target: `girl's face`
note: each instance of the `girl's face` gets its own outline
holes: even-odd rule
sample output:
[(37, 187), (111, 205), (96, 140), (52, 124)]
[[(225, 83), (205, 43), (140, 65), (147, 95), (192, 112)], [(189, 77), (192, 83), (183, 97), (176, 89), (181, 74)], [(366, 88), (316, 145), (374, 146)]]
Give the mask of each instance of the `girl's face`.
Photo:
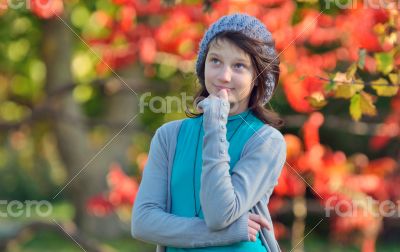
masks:
[(255, 83), (253, 80), (255, 75), (255, 71), (249, 55), (227, 39), (220, 39), (216, 44), (214, 39), (210, 44), (210, 47), (206, 57), (205, 66), (205, 85), (208, 93), (216, 95), (222, 89), (226, 89), (228, 94), (228, 99), (231, 104), (231, 110), (230, 114), (235, 114), (243, 112), (247, 109), (250, 96), (253, 87)]

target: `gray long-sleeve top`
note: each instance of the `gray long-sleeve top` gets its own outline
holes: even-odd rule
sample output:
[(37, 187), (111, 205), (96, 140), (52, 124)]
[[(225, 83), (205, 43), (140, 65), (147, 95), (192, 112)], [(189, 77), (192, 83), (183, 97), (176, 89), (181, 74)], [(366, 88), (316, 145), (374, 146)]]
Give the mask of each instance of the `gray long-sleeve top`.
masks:
[[(241, 241), (249, 241), (248, 232), (248, 211), (264, 216), (272, 224), (267, 204), (278, 179), (286, 158), (286, 146), (282, 133), (267, 124), (253, 134), (244, 146), (240, 160), (236, 163), (231, 176), (229, 171), (228, 141), (216, 141), (222, 137), (226, 137), (226, 128), (220, 125), (225, 125), (229, 111), (229, 104), (222, 99), (211, 96), (202, 101), (199, 105), (204, 111), (203, 165), (202, 169), (200, 198), (204, 219), (196, 217), (189, 218), (177, 216), (170, 213), (171, 203), (170, 185), (171, 171), (178, 134), (182, 120), (173, 121), (165, 124), (156, 131), (151, 143), (148, 159), (134, 205), (132, 215), (132, 225), (131, 229), (133, 237), (151, 243), (157, 244), (157, 251), (165, 251), (165, 246), (190, 248), (227, 245)], [(260, 238), (263, 244), (271, 252), (281, 251), (275, 237), (273, 231), (263, 228), (260, 233)]]

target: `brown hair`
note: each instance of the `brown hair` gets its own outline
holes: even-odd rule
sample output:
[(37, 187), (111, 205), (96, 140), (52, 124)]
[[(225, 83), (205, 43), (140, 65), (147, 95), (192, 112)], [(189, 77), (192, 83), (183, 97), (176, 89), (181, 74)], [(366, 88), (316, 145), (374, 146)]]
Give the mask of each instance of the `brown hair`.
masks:
[[(200, 71), (198, 76), (201, 88), (196, 94), (194, 99), (195, 103), (195, 107), (201, 101), (200, 97), (208, 97), (209, 95), (205, 85), (205, 62), (208, 51), (211, 44), (215, 40), (216, 44), (220, 40), (226, 39), (234, 44), (250, 55), (252, 63), (255, 69), (256, 79), (256, 83), (251, 92), (249, 102), (249, 107), (257, 117), (265, 123), (270, 125), (275, 128), (279, 128), (283, 126), (284, 123), (277, 113), (264, 107), (263, 103), (266, 90), (265, 82), (267, 81), (267, 75), (262, 71), (268, 71), (272, 72), (275, 80), (274, 87), (271, 93), (271, 97), (276, 89), (280, 74), (279, 61), (278, 57), (274, 58), (269, 57), (262, 53), (262, 46), (270, 46), (274, 47), (274, 44), (266, 44), (262, 41), (250, 38), (239, 32), (225, 31), (220, 33), (208, 44), (205, 56), (201, 63)], [(203, 113), (198, 113), (192, 112), (187, 109), (185, 110), (186, 115), (191, 118), (200, 116)]]

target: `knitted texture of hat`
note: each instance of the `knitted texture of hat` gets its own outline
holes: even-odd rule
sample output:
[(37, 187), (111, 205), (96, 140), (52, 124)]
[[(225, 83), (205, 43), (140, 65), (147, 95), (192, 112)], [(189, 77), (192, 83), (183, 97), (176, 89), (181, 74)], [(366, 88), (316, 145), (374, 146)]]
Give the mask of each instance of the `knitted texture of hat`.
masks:
[[(256, 18), (246, 14), (236, 13), (221, 17), (221, 18), (211, 25), (204, 35), (200, 43), (196, 65), (196, 74), (200, 80), (200, 73), (201, 64), (206, 56), (206, 53), (208, 45), (219, 33), (226, 31), (235, 31), (240, 32), (251, 38), (261, 40), (265, 42), (266, 46), (262, 48), (263, 52), (269, 57), (275, 60), (277, 57), (272, 36), (263, 23), (262, 23)], [(266, 75), (266, 91), (264, 97), (264, 104), (268, 102), (271, 98), (275, 83), (275, 78), (271, 71), (264, 71), (261, 73)]]

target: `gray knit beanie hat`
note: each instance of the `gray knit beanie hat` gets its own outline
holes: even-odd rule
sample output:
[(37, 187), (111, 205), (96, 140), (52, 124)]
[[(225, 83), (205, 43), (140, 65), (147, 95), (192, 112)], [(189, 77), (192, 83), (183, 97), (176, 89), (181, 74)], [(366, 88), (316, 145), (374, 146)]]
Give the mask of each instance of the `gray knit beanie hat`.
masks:
[[(240, 32), (251, 38), (260, 40), (265, 42), (265, 45), (262, 49), (266, 56), (272, 59), (277, 59), (277, 55), (275, 50), (274, 43), (272, 36), (263, 23), (256, 18), (247, 14), (235, 13), (236, 14), (227, 15), (222, 17), (210, 26), (203, 37), (200, 43), (196, 65), (196, 74), (200, 80), (200, 72), (201, 64), (206, 56), (206, 51), (209, 44), (219, 33), (226, 31), (235, 31)], [(266, 75), (266, 90), (264, 98), (264, 105), (271, 99), (275, 84), (275, 77), (271, 71), (266, 70), (261, 73)], [(275, 64), (275, 60), (271, 63), (271, 64)]]

